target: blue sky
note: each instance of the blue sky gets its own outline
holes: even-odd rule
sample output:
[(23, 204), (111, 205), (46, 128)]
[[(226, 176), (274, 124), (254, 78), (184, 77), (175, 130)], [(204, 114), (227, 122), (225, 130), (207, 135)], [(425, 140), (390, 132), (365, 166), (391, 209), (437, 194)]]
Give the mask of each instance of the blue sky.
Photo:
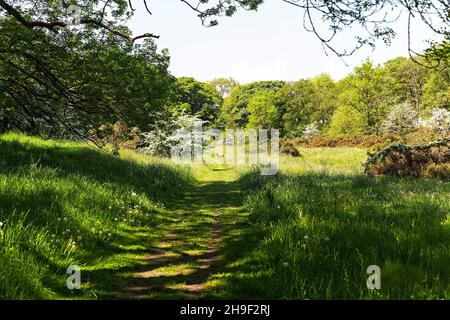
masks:
[[(192, 10), (177, 0), (153, 0), (148, 2), (153, 15), (149, 15), (136, 2), (135, 6), (139, 9), (129, 24), (135, 35), (150, 32), (160, 35), (160, 39), (156, 41), (159, 48), (168, 48), (171, 56), (171, 72), (176, 76), (191, 76), (204, 82), (219, 77), (231, 77), (243, 83), (259, 80), (282, 80), (291, 81), (315, 76), (325, 71), (337, 80), (342, 78), (368, 57), (377, 63), (381, 63), (398, 56), (407, 56), (407, 32), (405, 20), (401, 19), (394, 25), (398, 35), (389, 48), (380, 43), (375, 50), (365, 49), (345, 59), (345, 63), (332, 54), (326, 55), (318, 39), (312, 34), (303, 29), (301, 11), (293, 6), (277, 0), (266, 1), (257, 12), (242, 11), (231, 18), (221, 18), (219, 26), (212, 28), (205, 28)], [(424, 40), (429, 38), (430, 34), (425, 28), (415, 23), (413, 46), (420, 51), (426, 47)], [(349, 32), (340, 35), (339, 44), (350, 47), (354, 35)]]

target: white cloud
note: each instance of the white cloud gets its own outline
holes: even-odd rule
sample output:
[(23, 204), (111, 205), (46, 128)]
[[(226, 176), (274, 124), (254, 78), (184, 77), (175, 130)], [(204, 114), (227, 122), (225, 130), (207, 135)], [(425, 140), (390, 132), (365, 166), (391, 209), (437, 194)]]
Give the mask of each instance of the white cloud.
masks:
[(247, 60), (241, 60), (239, 63), (230, 69), (227, 76), (235, 79), (243, 84), (248, 83), (255, 81), (266, 80), (271, 80), (286, 79), (288, 75), (288, 67), (287, 63), (281, 60), (276, 60), (271, 64), (259, 64), (251, 63)]

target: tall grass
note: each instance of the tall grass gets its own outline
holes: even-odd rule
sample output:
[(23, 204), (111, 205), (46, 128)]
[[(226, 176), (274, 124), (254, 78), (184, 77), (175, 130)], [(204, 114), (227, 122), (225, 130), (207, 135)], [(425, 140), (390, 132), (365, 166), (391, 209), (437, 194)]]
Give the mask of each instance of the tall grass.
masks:
[[(136, 245), (140, 241), (151, 241), (148, 237), (142, 238), (142, 234), (157, 233), (157, 227), (166, 217), (166, 206), (170, 206), (171, 199), (181, 195), (193, 182), (190, 173), (165, 163), (154, 161), (148, 164), (111, 156), (78, 143), (61, 141), (48, 141), (15, 133), (11, 133), (0, 136), (0, 285), (0, 299), (93, 298), (114, 295), (121, 284), (116, 272), (133, 263), (140, 254), (139, 249)], [(71, 291), (66, 288), (66, 270), (69, 265), (79, 265), (82, 270), (82, 291)]]
[[(333, 150), (320, 150), (322, 159), (318, 158), (317, 150), (312, 150), (301, 160), (290, 159), (288, 173), (273, 177), (261, 177), (258, 172), (251, 172), (241, 178), (242, 189), (249, 190), (245, 205), (250, 214), (250, 225), (253, 230), (253, 248), (241, 259), (233, 263), (230, 273), (223, 283), (224, 297), (310, 299), (431, 299), (450, 298), (450, 189), (450, 184), (438, 181), (409, 179), (399, 180), (386, 178), (376, 179), (363, 176), (352, 168), (359, 163), (361, 151), (346, 148), (346, 158), (356, 160), (343, 167), (343, 158), (336, 157)], [(368, 290), (366, 283), (368, 276), (366, 269), (372, 265), (378, 265), (381, 269), (381, 290)], [(327, 170), (320, 169), (322, 163), (328, 163)], [(308, 166), (319, 170), (302, 170)], [(294, 161), (298, 163), (297, 172)]]

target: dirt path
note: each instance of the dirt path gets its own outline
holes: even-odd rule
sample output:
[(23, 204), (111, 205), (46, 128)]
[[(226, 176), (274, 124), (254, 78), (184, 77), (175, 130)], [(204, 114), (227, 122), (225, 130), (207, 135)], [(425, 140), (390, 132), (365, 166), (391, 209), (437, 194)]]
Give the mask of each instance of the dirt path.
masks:
[(234, 183), (222, 182), (202, 182), (174, 206), (173, 214), (174, 218), (172, 223), (165, 228), (165, 232), (153, 247), (149, 248), (149, 255), (142, 257), (145, 267), (138, 271), (130, 278), (122, 296), (126, 299), (201, 299), (210, 284), (211, 277), (220, 270), (221, 250), (220, 246), (222, 225), (221, 216), (224, 211), (229, 210), (239, 203), (238, 192)]

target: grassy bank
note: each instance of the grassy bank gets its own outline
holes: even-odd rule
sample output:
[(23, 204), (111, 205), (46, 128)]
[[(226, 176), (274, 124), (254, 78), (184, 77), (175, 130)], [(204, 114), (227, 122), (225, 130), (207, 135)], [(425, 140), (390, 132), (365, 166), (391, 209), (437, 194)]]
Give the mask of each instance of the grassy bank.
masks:
[[(58, 141), (48, 141), (12, 133), (0, 137), (0, 249), (0, 299), (37, 299), (114, 297), (126, 283), (125, 275), (141, 263), (138, 259), (147, 246), (159, 233), (159, 226), (170, 220), (169, 209), (171, 200), (180, 196), (193, 182), (190, 173), (165, 163), (153, 161), (149, 164), (111, 156), (78, 143)], [(82, 270), (83, 291), (66, 289), (66, 270), (69, 265), (78, 265)]]

